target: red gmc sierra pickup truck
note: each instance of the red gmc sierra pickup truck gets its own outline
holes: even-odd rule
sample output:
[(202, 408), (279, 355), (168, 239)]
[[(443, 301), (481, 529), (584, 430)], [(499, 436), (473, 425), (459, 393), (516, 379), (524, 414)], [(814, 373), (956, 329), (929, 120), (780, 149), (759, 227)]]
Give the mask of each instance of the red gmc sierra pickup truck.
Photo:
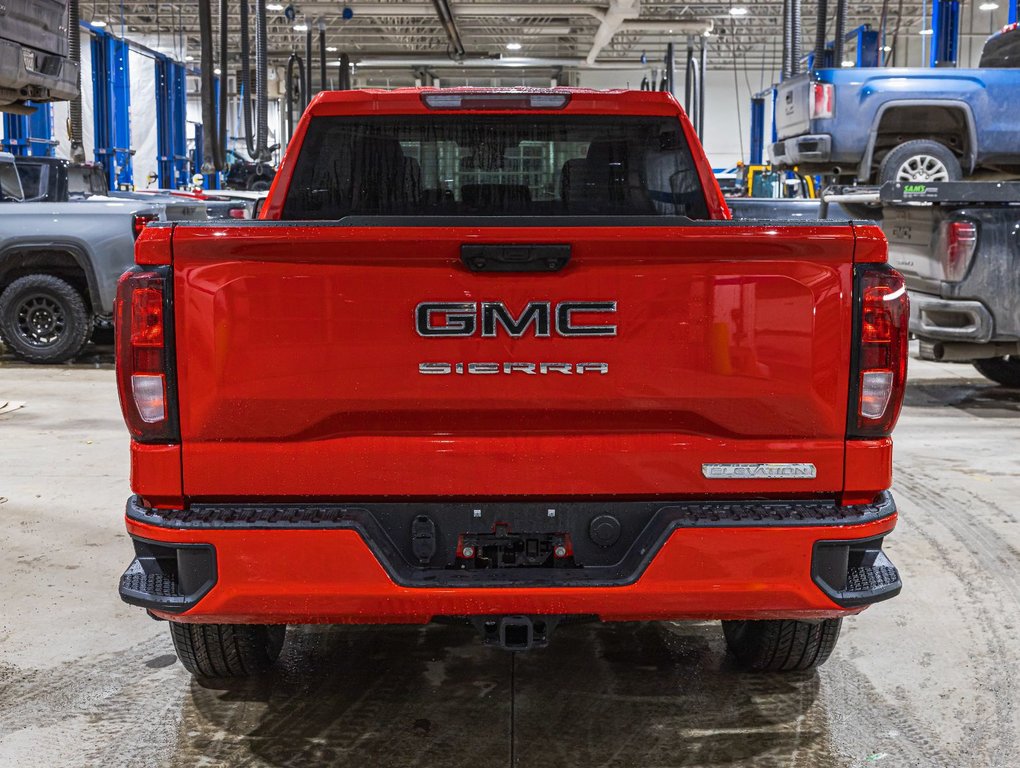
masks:
[(674, 98), (661, 93), (548, 90), (407, 89), (321, 93), (303, 115), (258, 221), (151, 224), (137, 241), (136, 267), (121, 278), (117, 303), (119, 391), (131, 441), (132, 491), (125, 517), (136, 555), (119, 583), (122, 599), (168, 621), (179, 658), (198, 677), (245, 675), (265, 669), (279, 655), (287, 624), (471, 622), (488, 644), (516, 651), (543, 645), (563, 621), (720, 619), (728, 649), (742, 666), (758, 670), (806, 669), (825, 661), (835, 644), (842, 618), (899, 592), (900, 577), (881, 547), (897, 520), (891, 485), (891, 439), (905, 387), (908, 306), (901, 277), (888, 266), (881, 230), (854, 222), (733, 222), (691, 125)]

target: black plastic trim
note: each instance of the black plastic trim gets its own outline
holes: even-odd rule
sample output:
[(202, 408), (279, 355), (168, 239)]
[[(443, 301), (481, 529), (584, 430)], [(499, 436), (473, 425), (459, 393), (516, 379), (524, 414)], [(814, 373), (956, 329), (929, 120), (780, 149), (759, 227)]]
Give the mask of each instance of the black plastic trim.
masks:
[(506, 272), (517, 273), (532, 272), (547, 273), (560, 271), (567, 266), (571, 256), (572, 248), (570, 244), (512, 244), (465, 243), (461, 245), (460, 253), (462, 262), (473, 272)]
[[(830, 540), (816, 542), (813, 548), (811, 573), (813, 582), (834, 602), (842, 607), (856, 607), (868, 605), (895, 597), (902, 590), (902, 582), (896, 568), (882, 550), (885, 534), (866, 539)], [(867, 583), (867, 588), (859, 589), (861, 581)]]
[[(178, 228), (225, 228), (324, 227), (328, 226), (349, 227), (367, 227), (464, 228), (497, 227), (571, 228), (584, 227), (598, 228), (631, 226), (636, 227), (679, 227), (738, 228), (757, 227), (774, 229), (777, 225), (775, 220), (693, 219), (683, 216), (641, 215), (580, 215), (498, 216), (474, 215), (448, 216), (351, 215), (340, 219), (248, 220), (218, 220), (174, 222)], [(780, 222), (781, 226), (798, 227), (844, 227), (851, 223), (846, 220), (797, 220)], [(161, 222), (155, 222), (147, 227), (159, 226)]]
[[(622, 586), (636, 582), (672, 533), (679, 528), (848, 526), (873, 522), (892, 516), (897, 511), (891, 494), (885, 492), (872, 504), (841, 506), (834, 501), (627, 502), (623, 501), (482, 503), (438, 502), (408, 502), (353, 504), (194, 504), (183, 510), (158, 510), (145, 507), (137, 495), (127, 500), (127, 518), (143, 524), (181, 530), (244, 530), (345, 529), (357, 531), (395, 583), (411, 587), (461, 586)], [(461, 534), (491, 530), (495, 521), (513, 520), (516, 529), (535, 532), (562, 531), (572, 536), (576, 561), (585, 567), (529, 567), (483, 570), (454, 568), (452, 542)], [(437, 520), (439, 546), (425, 568), (412, 545), (411, 522), (424, 514)], [(612, 514), (624, 524), (624, 535), (608, 548), (591, 541), (586, 532), (593, 516)], [(548, 509), (555, 509), (555, 517), (548, 516)]]
[(209, 544), (170, 544), (131, 535), (136, 556), (120, 578), (119, 593), (124, 602), (151, 610), (177, 614), (194, 607), (216, 584), (218, 574), (215, 548)]

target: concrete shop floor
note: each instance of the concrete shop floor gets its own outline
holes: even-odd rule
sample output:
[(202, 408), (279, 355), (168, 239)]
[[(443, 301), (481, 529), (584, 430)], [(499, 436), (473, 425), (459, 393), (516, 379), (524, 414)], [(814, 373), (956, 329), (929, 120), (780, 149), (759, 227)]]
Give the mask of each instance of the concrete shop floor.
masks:
[(225, 687), (201, 687), (175, 661), (166, 626), (119, 602), (115, 584), (131, 553), (121, 519), (128, 488), (127, 436), (120, 419), (109, 350), (99, 350), (75, 365), (37, 368), (0, 359), (0, 401), (25, 401), (0, 422), (0, 766), (550, 766), (975, 766), (1020, 766), (1020, 463), (1020, 394), (991, 385), (968, 366), (912, 362), (911, 383), (896, 442), (896, 492), (902, 518), (887, 546), (905, 581), (901, 596), (847, 620), (834, 656), (817, 674), (775, 676), (738, 674), (726, 659), (718, 624), (640, 624), (562, 627), (547, 650), (515, 655), (482, 647), (470, 629), (446, 626), (384, 628), (302, 627), (292, 629), (278, 668), (262, 681)]

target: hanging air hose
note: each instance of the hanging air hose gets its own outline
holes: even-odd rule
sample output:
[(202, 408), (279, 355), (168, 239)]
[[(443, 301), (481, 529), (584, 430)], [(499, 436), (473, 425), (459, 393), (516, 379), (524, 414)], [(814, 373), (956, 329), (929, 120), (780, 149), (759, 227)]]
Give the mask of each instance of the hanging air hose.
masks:
[(323, 91), (327, 89), (326, 65), (326, 26), (324, 20), (320, 18), (318, 21), (318, 34), (320, 74), (319, 91)]
[[(293, 136), (294, 126), (294, 108), (295, 104), (294, 91), (298, 91), (301, 97), (296, 101), (301, 106), (305, 99), (303, 76), (304, 66), (301, 57), (292, 52), (288, 60), (286, 74), (287, 78), (286, 101), (288, 136), (288, 140)], [(294, 72), (295, 66), (297, 70), (297, 78)]]
[(79, 0), (70, 0), (69, 7), (69, 56), (78, 69), (77, 84), (78, 93), (69, 103), (68, 130), (70, 145), (71, 162), (79, 163), (86, 162), (82, 137), (83, 131), (80, 69), (81, 65), (81, 37)]
[[(815, 69), (819, 69), (823, 68), (826, 49), (827, 26), (828, 16), (828, 0), (818, 0), (813, 65)], [(887, 7), (887, 0), (883, 7)]]
[(305, 72), (305, 106), (306, 108), (312, 96), (314, 90), (313, 73), (313, 58), (312, 35), (311, 25), (309, 25), (306, 33), (305, 56), (306, 69)]
[(220, 0), (219, 9), (220, 43), (219, 53), (220, 73), (219, 101), (217, 113), (217, 139), (214, 147), (213, 162), (218, 171), (226, 170), (227, 166), (226, 157), (227, 131), (228, 91), (227, 85), (228, 35), (228, 0)]
[(842, 66), (842, 62), (844, 58), (847, 14), (847, 0), (837, 0), (834, 36), (834, 57), (833, 66), (838, 68)]
[(218, 140), (214, 99), (214, 73), (211, 0), (198, 0), (200, 40), (200, 66), (203, 155), (201, 169), (202, 174), (213, 174), (216, 169), (215, 165), (218, 154), (217, 144)]
[(240, 12), (241, 81), (243, 122), (247, 152), (251, 158), (260, 164), (270, 159), (270, 153), (267, 146), (268, 140), (268, 107), (267, 24), (265, 0), (256, 0), (255, 9), (255, 55), (256, 81), (254, 90), (256, 103), (255, 108), (255, 125), (253, 130), (252, 120), (250, 62), (249, 12), (247, 0), (241, 0)]
[(689, 45), (687, 49), (685, 76), (685, 110), (697, 132), (701, 110), (703, 105), (701, 75), (699, 63), (695, 56), (694, 47)]
[(800, 63), (802, 56), (802, 15), (801, 0), (790, 0), (791, 46), (791, 75), (796, 76), (800, 71)]

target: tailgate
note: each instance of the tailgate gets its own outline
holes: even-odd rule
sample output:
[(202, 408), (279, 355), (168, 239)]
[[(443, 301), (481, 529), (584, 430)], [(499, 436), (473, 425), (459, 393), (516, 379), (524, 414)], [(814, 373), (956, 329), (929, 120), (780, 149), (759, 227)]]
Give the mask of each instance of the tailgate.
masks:
[(789, 79), (777, 86), (777, 93), (775, 107), (775, 120), (777, 136), (780, 139), (801, 135), (810, 131), (809, 103), (811, 83), (809, 75), (803, 74)]
[[(641, 496), (832, 493), (842, 489), (851, 326), (852, 229), (848, 226), (750, 227), (726, 223), (677, 227), (354, 227), (256, 222), (232, 226), (177, 226), (173, 242), (180, 412), (185, 494), (193, 498), (240, 497), (347, 499), (372, 497)], [(547, 273), (474, 273), (459, 260), (462, 244), (569, 244), (572, 258), (564, 269)], [(817, 477), (761, 480), (707, 479), (703, 464), (736, 462), (813, 463)], [(502, 316), (484, 336), (482, 304)], [(422, 303), (463, 306), (427, 309), (426, 336), (418, 318)], [(433, 335), (429, 328), (471, 330), (471, 335)]]
[(936, 294), (940, 293), (940, 284), (945, 276), (942, 261), (935, 253), (936, 229), (935, 206), (886, 206), (881, 225), (888, 241), (890, 265), (901, 273), (909, 289)]

